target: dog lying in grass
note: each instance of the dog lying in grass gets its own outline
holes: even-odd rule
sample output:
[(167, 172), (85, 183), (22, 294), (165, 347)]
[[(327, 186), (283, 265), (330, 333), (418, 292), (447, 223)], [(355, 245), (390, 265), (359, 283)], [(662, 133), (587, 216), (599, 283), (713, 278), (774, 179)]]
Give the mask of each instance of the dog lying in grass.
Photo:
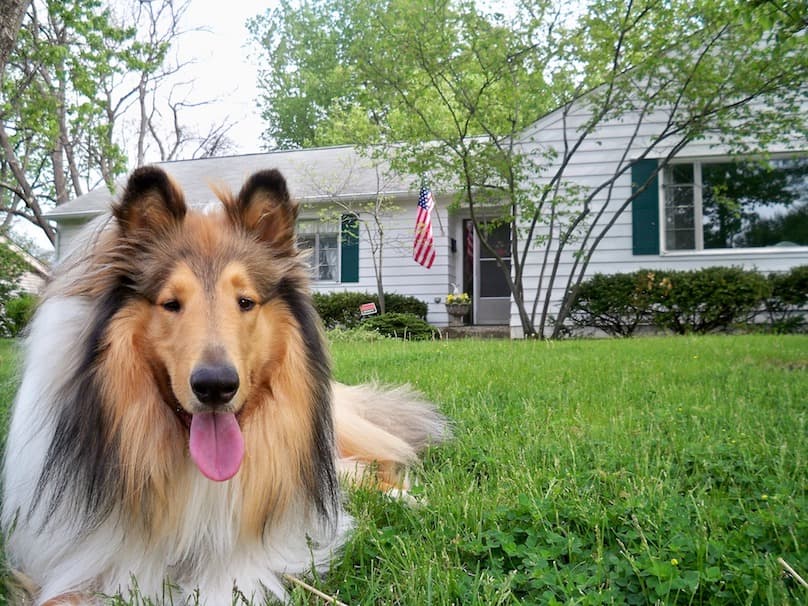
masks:
[(2, 521), (9, 565), (27, 579), (35, 604), (95, 604), (105, 595), (136, 593), (160, 603), (198, 595), (201, 604), (230, 604), (234, 591), (253, 600), (285, 596), (281, 575), (325, 566), (345, 540), (351, 521), (342, 510), (338, 476), (341, 471), (359, 479), (371, 470), (380, 489), (405, 489), (402, 472), (426, 445), (447, 437), (447, 423), (435, 408), (407, 389), (383, 390), (370, 386), (334, 385), (319, 320), (310, 300), (307, 266), (298, 251), (294, 230), (297, 211), (281, 174), (271, 169), (251, 176), (236, 196), (218, 191), (221, 206), (203, 213), (187, 205), (181, 190), (162, 169), (147, 167), (133, 172), (106, 225), (92, 233), (90, 246), (67, 260), (48, 289), (30, 327), (21, 385), (13, 408), (4, 469)]

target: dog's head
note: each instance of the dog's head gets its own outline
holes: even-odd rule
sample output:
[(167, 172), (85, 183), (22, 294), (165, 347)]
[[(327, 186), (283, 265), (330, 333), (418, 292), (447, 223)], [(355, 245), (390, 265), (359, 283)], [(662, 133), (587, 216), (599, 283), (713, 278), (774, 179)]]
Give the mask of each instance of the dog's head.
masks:
[(242, 426), (263, 395), (273, 390), (274, 374), (287, 353), (292, 332), (299, 333), (305, 320), (295, 316), (305, 289), (305, 274), (298, 255), (293, 231), (298, 207), (290, 199), (284, 178), (275, 170), (259, 172), (248, 179), (237, 196), (219, 193), (225, 211), (201, 212), (189, 209), (179, 188), (161, 169), (149, 167), (134, 171), (113, 213), (118, 225), (118, 254), (130, 257), (121, 264), (131, 268), (125, 277), (126, 287), (137, 295), (144, 324), (139, 339), (167, 405), (190, 432), (190, 454), (202, 473), (214, 480), (227, 480), (239, 470), (244, 452)]

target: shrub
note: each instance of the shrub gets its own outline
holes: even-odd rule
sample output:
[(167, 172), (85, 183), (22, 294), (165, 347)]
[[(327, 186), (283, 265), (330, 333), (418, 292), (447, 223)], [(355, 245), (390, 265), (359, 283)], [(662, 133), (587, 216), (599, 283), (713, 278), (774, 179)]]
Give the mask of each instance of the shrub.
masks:
[(5, 323), (10, 336), (15, 337), (19, 335), (27, 325), (31, 318), (38, 302), (38, 298), (34, 294), (24, 293), (8, 300), (5, 305)]
[(28, 267), (24, 260), (17, 253), (4, 243), (0, 241), (0, 336), (15, 336), (22, 328), (17, 330), (12, 320), (8, 317), (7, 306), (10, 302), (18, 297), (17, 288), (18, 280)]
[[(427, 316), (428, 308), (427, 304), (419, 299), (411, 296), (407, 296), (396, 293), (385, 293), (385, 313), (398, 313), (411, 314), (425, 321)], [(373, 299), (378, 305), (377, 297), (374, 296)]]
[(389, 312), (382, 315), (368, 318), (362, 324), (363, 328), (376, 330), (383, 335), (409, 340), (427, 340), (436, 338), (440, 336), (439, 331), (424, 320), (412, 314)]
[(627, 337), (632, 336), (639, 324), (650, 321), (652, 316), (652, 304), (656, 291), (667, 289), (668, 285), (664, 277), (658, 281), (655, 271), (641, 270), (630, 274), (596, 275), (580, 284), (571, 311), (571, 320), (576, 326), (597, 328), (613, 336)]
[(369, 301), (369, 296), (361, 293), (347, 292), (334, 292), (332, 293), (313, 293), (313, 302), (326, 328), (343, 327), (348, 328), (356, 326), (359, 321), (359, 306)]
[(772, 328), (776, 332), (797, 332), (805, 323), (804, 311), (808, 304), (808, 264), (792, 268), (789, 272), (782, 274), (769, 274), (768, 279), (771, 291), (764, 301), (764, 305)]
[[(379, 308), (378, 296), (364, 293), (342, 291), (344, 292), (320, 293), (314, 293), (313, 298), (315, 306), (324, 324), (328, 329), (337, 327), (350, 328), (358, 326), (361, 320), (359, 308), (362, 304), (372, 302)], [(408, 313), (425, 320), (427, 313), (427, 304), (413, 297), (392, 293), (385, 293), (385, 311), (389, 313)]]
[(671, 288), (654, 290), (654, 302), (655, 312), (653, 318), (655, 324), (662, 328), (671, 330), (677, 334), (702, 333), (728, 329), (746, 319), (758, 309), (770, 292), (770, 286), (766, 278), (757, 272), (744, 270), (738, 267), (710, 267), (692, 271), (682, 271), (660, 272), (662, 279), (668, 279)]
[(740, 323), (750, 321), (764, 309), (776, 332), (794, 332), (804, 324), (803, 312), (808, 305), (808, 266), (801, 266), (783, 274), (774, 274), (766, 277), (755, 271), (747, 271), (737, 267), (712, 267), (689, 271), (640, 270), (633, 273), (606, 275), (598, 274), (581, 283), (571, 310), (571, 321), (574, 326), (597, 328), (613, 336), (630, 337), (641, 323), (648, 322), (680, 334), (727, 330)]

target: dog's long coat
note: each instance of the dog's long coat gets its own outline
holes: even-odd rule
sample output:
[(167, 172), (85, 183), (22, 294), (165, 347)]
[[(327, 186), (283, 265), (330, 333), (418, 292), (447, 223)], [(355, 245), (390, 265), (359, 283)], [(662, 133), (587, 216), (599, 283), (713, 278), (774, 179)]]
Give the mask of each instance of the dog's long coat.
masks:
[(153, 600), (177, 603), (198, 591), (200, 604), (229, 604), (234, 590), (259, 602), (266, 593), (284, 597), (281, 575), (325, 566), (343, 542), (351, 520), (342, 512), (337, 470), (357, 474), (371, 468), (379, 486), (396, 485), (400, 467), (412, 462), (423, 445), (446, 436), (445, 420), (410, 391), (333, 385), (321, 330), (308, 294), (307, 268), (295, 245), (294, 227), (298, 207), (290, 200), (284, 179), (276, 170), (253, 174), (236, 197), (220, 192), (221, 208), (200, 212), (190, 209), (177, 185), (158, 167), (134, 171), (106, 226), (95, 231), (87, 249), (74, 254), (51, 284), (33, 320), (27, 340), (21, 385), (13, 409), (4, 467), (2, 520), (9, 564), (32, 583), (36, 604), (65, 599), (77, 604), (94, 603), (103, 595), (138, 593)]

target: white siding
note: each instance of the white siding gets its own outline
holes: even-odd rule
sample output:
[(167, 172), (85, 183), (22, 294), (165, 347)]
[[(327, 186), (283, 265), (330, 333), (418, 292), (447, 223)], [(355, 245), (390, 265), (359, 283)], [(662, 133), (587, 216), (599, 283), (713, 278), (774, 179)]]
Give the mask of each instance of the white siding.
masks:
[[(455, 232), (460, 230), (457, 221), (449, 216), (447, 207), (451, 200), (436, 196), (436, 205), (432, 220), (437, 256), (434, 264), (429, 270), (413, 261), (412, 255), (417, 199), (416, 195), (397, 199), (398, 211), (385, 221), (385, 232), (382, 264), (384, 291), (414, 297), (428, 304), (427, 320), (438, 327), (448, 325), (448, 316), (445, 311), (444, 300), (456, 273), (462, 251), (452, 254), (451, 249), (451, 237), (458, 237)], [(359, 283), (313, 282), (313, 291), (318, 292), (338, 292), (342, 291), (376, 293), (376, 280), (370, 246), (364, 225), (360, 225), (359, 236)], [(60, 219), (58, 225), (60, 257), (64, 257), (83, 244), (98, 225), (90, 227), (82, 221)], [(312, 213), (311, 218), (319, 216)]]
[[(645, 268), (672, 269), (694, 269), (707, 266), (739, 266), (766, 272), (787, 270), (795, 265), (808, 264), (808, 248), (731, 250), (666, 253), (662, 251), (660, 255), (633, 255), (632, 216), (630, 206), (621, 213), (596, 250), (585, 274), (628, 272)], [(589, 188), (596, 187), (612, 176), (618, 169), (640, 156), (660, 126), (661, 117), (657, 116), (639, 129), (631, 147), (632, 137), (636, 124), (628, 117), (618, 122), (605, 123), (586, 139), (563, 174), (567, 180)], [(528, 131), (524, 138), (526, 150), (563, 149), (565, 128), (559, 111), (545, 118)], [(616, 181), (609, 201), (604, 190), (593, 199), (592, 216), (608, 205), (597, 225), (605, 225), (631, 194), (631, 174), (630, 169)], [(561, 255), (556, 281), (550, 296), (550, 314), (554, 315), (559, 309), (574, 260), (571, 247)], [(529, 309), (536, 294), (544, 249), (533, 248), (529, 253), (524, 273), (526, 299)], [(714, 141), (706, 141), (685, 148), (676, 158), (701, 158), (728, 154)], [(578, 137), (576, 130), (588, 116), (585, 112), (575, 111), (567, 119), (566, 132), (569, 141)], [(511, 336), (522, 337), (522, 330), (516, 306), (511, 304)], [(669, 150), (661, 148), (648, 157), (662, 157)], [(548, 282), (549, 270), (544, 277), (544, 291)], [(543, 294), (537, 308), (541, 310), (544, 300)], [(808, 149), (804, 140), (801, 148)], [(786, 148), (778, 145), (777, 152)]]
[(9, 249), (18, 256), (28, 267), (12, 285), (14, 294), (20, 294), (25, 293), (39, 295), (44, 288), (49, 270), (46, 265), (3, 236), (0, 236), (0, 245)]
[(87, 219), (71, 220), (67, 220), (63, 219), (58, 221), (58, 228), (57, 232), (58, 236), (56, 248), (59, 258), (63, 258), (67, 256), (76, 248), (84, 244), (84, 239), (90, 236), (88, 233), (81, 234), (87, 225)]
[[(451, 253), (451, 239), (456, 222), (450, 218), (446, 207), (448, 201), (437, 197), (432, 222), (437, 256), (433, 265), (429, 270), (413, 261), (412, 254), (417, 198), (403, 198), (398, 201), (399, 211), (386, 221), (382, 264), (383, 274), (383, 285), (385, 292), (415, 297), (428, 305), (428, 322), (440, 326), (449, 324), (443, 301), (455, 274), (455, 258), (459, 255)], [(376, 293), (376, 280), (370, 246), (364, 226), (360, 226), (359, 283), (338, 283), (314, 282), (313, 289), (318, 292), (359, 292)]]
[(31, 271), (27, 271), (21, 275), (16, 286), (18, 292), (40, 295), (45, 285), (45, 277), (39, 273)]

